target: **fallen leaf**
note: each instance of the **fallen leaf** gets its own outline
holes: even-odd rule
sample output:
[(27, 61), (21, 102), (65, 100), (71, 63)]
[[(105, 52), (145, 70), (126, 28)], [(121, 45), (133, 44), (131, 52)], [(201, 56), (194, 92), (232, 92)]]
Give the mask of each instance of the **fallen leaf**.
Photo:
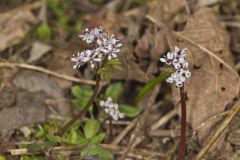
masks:
[[(186, 42), (179, 42), (179, 47), (187, 47), (189, 50), (188, 58), (191, 65), (190, 71), (192, 72), (192, 77), (186, 82), (187, 106), (187, 118), (193, 129), (197, 129), (201, 124), (213, 116), (214, 116), (223, 112), (226, 106), (239, 92), (239, 78), (231, 71), (218, 61), (195, 46)], [(230, 44), (229, 36), (224, 29), (222, 29), (216, 16), (210, 9), (202, 8), (188, 18), (187, 23), (183, 31), (179, 33), (208, 49), (215, 53), (220, 58), (233, 67), (233, 64), (229, 48), (229, 42)], [(209, 135), (215, 128), (219, 119), (207, 123), (206, 125), (202, 127), (198, 133), (198, 138), (201, 145)], [(179, 102), (179, 91), (173, 86), (173, 98), (175, 103)]]
[(48, 52), (52, 49), (52, 47), (48, 45), (44, 44), (40, 42), (34, 42), (31, 49), (30, 54), (30, 58), (29, 56), (28, 62), (31, 63), (38, 60)]
[(22, 10), (14, 10), (3, 13), (0, 14), (0, 38), (1, 36), (0, 43), (0, 51), (4, 50), (5, 49), (10, 46), (14, 45), (18, 43), (24, 38), (26, 34), (30, 29), (29, 23), (33, 24), (36, 23), (36, 19), (32, 13), (31, 12), (31, 11), (25, 8), (20, 9)]
[[(49, 69), (56, 72), (64, 75), (73, 76), (76, 74), (76, 70), (73, 69), (73, 64), (70, 60), (70, 58), (73, 54), (78, 52), (81, 49), (79, 48), (73, 49), (68, 47), (66, 48), (65, 48), (66, 46), (63, 45), (64, 47), (57, 50), (53, 52), (53, 56), (48, 62), (48, 69)], [(68, 89), (71, 87), (72, 83), (72, 82), (67, 81), (59, 79), (59, 78), (52, 77), (53, 80), (57, 82), (58, 86), (59, 86), (63, 89)], [(79, 78), (81, 78), (80, 76)]]
[(71, 110), (68, 103), (64, 101), (65, 97), (64, 98), (64, 93), (62, 88), (58, 86), (58, 84), (48, 76), (42, 73), (41, 73), (34, 71), (25, 70), (17, 73), (13, 79), (13, 81), (14, 85), (18, 87), (26, 90), (30, 92), (43, 92), (51, 98), (53, 98), (56, 100), (57, 104), (58, 105), (54, 108), (56, 112), (63, 116), (67, 116), (71, 114), (70, 110)]

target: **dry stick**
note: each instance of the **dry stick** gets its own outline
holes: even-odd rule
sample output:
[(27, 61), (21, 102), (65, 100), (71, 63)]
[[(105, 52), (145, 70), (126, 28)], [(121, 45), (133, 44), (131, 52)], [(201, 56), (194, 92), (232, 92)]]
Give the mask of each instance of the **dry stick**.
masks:
[(136, 126), (137, 123), (139, 118), (135, 118), (121, 133), (116, 137), (115, 138), (113, 142), (110, 144), (114, 145), (117, 145), (128, 133), (134, 126)]
[(158, 21), (153, 17), (149, 15), (146, 15), (145, 18), (149, 20), (151, 22), (156, 25), (160, 28), (162, 28), (165, 33), (166, 34), (168, 43), (171, 50), (174, 50), (174, 46), (175, 46), (172, 33), (167, 26), (163, 23)]
[(152, 125), (151, 126), (151, 130), (155, 130), (162, 126), (163, 124), (167, 123), (170, 119), (176, 115), (177, 115), (178, 111), (177, 109), (174, 109), (172, 110), (163, 116), (156, 122)]
[(97, 73), (96, 78), (96, 83), (95, 87), (94, 92), (88, 102), (80, 112), (72, 119), (62, 128), (61, 128), (57, 134), (57, 135), (62, 136), (71, 126), (75, 124), (76, 121), (81, 119), (82, 117), (88, 110), (94, 101), (98, 93), (99, 87), (100, 85), (101, 75)]
[(184, 92), (184, 83), (182, 87), (180, 87), (181, 104), (181, 123), (180, 138), (179, 147), (177, 157), (178, 160), (184, 160), (185, 151), (186, 139), (186, 102)]
[[(71, 155), (75, 154), (75, 153), (79, 155), (79, 152), (87, 145), (73, 145), (75, 146), (71, 146), (53, 147), (51, 151), (51, 152), (47, 153), (50, 155), (55, 154), (66, 154)], [(5, 153), (7, 153), (11, 155), (12, 156), (31, 155), (42, 155), (45, 153), (41, 150), (30, 150), (27, 148), (21, 148), (19, 149), (10, 149), (5, 151)], [(124, 147), (119, 146), (115, 145), (105, 144), (101, 144), (101, 146), (114, 152), (118, 154), (122, 154), (122, 152), (124, 149)], [(141, 149), (139, 148), (135, 148), (131, 154), (130, 152), (127, 156), (135, 158), (138, 157), (139, 155), (139, 154), (137, 155), (133, 153), (142, 153), (142, 154), (146, 156), (150, 156), (151, 155), (148, 150)], [(160, 157), (167, 156), (160, 153), (156, 153), (155, 156), (162, 156)], [(142, 157), (141, 159), (143, 159)]]
[(74, 82), (79, 83), (81, 83), (91, 85), (95, 85), (95, 81), (90, 80), (86, 80), (73, 77), (61, 74), (44, 68), (32, 65), (21, 63), (14, 63), (4, 62), (0, 62), (0, 69), (1, 67), (4, 68), (2, 67), (11, 68), (20, 68), (32, 70), (44, 73), (49, 75), (54, 76), (61, 79)]
[(216, 119), (226, 115), (229, 111), (225, 111), (221, 113), (213, 116), (209, 118), (205, 121), (200, 124), (194, 131), (192, 135), (192, 138), (197, 135), (197, 132), (203, 127), (207, 124)]
[(120, 159), (121, 160), (125, 160), (125, 159), (127, 155), (130, 151), (132, 148), (137, 137), (140, 132), (140, 131), (142, 128), (149, 113), (151, 106), (154, 102), (155, 97), (156, 93), (157, 91), (158, 93), (158, 88), (154, 88), (150, 94), (149, 92), (150, 98), (148, 104), (145, 109), (143, 113), (139, 119), (139, 121), (136, 126), (134, 131), (133, 132), (129, 142), (123, 154)]
[(178, 137), (179, 135), (177, 130), (171, 130), (163, 129), (159, 129), (157, 130), (153, 130), (149, 131), (148, 135), (154, 137)]
[(221, 124), (219, 128), (217, 130), (207, 142), (207, 143), (199, 152), (196, 157), (196, 160), (201, 160), (211, 147), (214, 143), (219, 137), (230, 122), (233, 118), (238, 112), (240, 109), (240, 100), (238, 100), (236, 104), (230, 109), (225, 119)]
[[(135, 126), (138, 121), (139, 118), (136, 118), (128, 124), (127, 127), (123, 128), (125, 129), (123, 130), (122, 131), (117, 137), (116, 136), (113, 142), (110, 144), (116, 145), (128, 134), (131, 129)], [(161, 101), (156, 104), (151, 107), (154, 108), (158, 107), (161, 103)]]

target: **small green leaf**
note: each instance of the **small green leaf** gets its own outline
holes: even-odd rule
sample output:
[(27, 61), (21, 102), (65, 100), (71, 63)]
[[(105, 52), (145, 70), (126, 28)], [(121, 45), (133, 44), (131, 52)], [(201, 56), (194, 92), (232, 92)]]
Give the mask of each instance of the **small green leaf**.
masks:
[(67, 158), (61, 155), (57, 155), (57, 160), (66, 160)]
[(88, 99), (74, 99), (70, 101), (72, 102), (72, 104), (80, 110), (84, 108), (85, 104), (86, 105), (88, 101)]
[(31, 160), (29, 156), (21, 156), (20, 160)]
[(43, 42), (48, 42), (50, 40), (51, 36), (51, 30), (48, 25), (44, 23), (45, 24), (41, 24), (38, 28), (37, 27), (36, 34), (39, 40), (41, 40)]
[(88, 97), (90, 97), (93, 93), (93, 92), (91, 88), (87, 88), (79, 86), (73, 86), (71, 89), (72, 94), (77, 98)]
[(122, 105), (119, 105), (119, 110), (122, 114), (123, 112), (125, 116), (129, 117), (133, 117), (137, 116), (140, 112), (140, 110), (138, 108), (124, 104), (120, 104)]
[(77, 130), (75, 130), (71, 128), (69, 133), (68, 136), (68, 143), (72, 144), (76, 144), (77, 139), (78, 135), (76, 131)]
[(103, 68), (102, 66), (101, 70), (100, 68), (98, 72), (104, 80), (109, 81), (110, 81), (111, 75), (111, 74), (113, 71), (114, 70), (118, 70), (118, 71), (122, 70), (121, 63), (118, 58), (113, 58), (115, 59), (107, 60), (107, 61), (104, 66)]
[(113, 101), (117, 101), (119, 97), (123, 91), (123, 88), (122, 83), (118, 82), (119, 83), (116, 83), (109, 85), (107, 89), (106, 90), (106, 94), (105, 92), (106, 97), (112, 97)]
[(87, 121), (83, 129), (84, 129), (84, 134), (87, 139), (91, 138), (96, 135), (96, 134), (98, 131), (100, 127), (100, 123), (96, 120), (93, 120), (91, 119)]
[(39, 129), (41, 130), (36, 131), (34, 135), (34, 137), (39, 138), (41, 138), (45, 136), (47, 132), (43, 129)]
[(0, 160), (6, 160), (5, 157), (1, 156), (0, 155)]
[(97, 144), (104, 140), (105, 136), (106, 136), (105, 133), (99, 133), (99, 134), (91, 138), (90, 141), (91, 144)]
[(145, 83), (144, 87), (140, 89), (136, 98), (136, 101), (140, 101), (138, 100), (142, 99), (142, 97), (157, 85), (161, 82), (165, 80), (167, 76), (164, 74), (160, 74), (159, 76), (151, 80), (146, 84)]
[(51, 142), (61, 142), (61, 137), (48, 134), (47, 133), (46, 138)]
[(88, 88), (86, 88), (78, 86), (73, 86), (71, 89), (71, 91), (74, 96), (75, 97), (77, 98), (72, 100), (73, 105), (74, 105), (80, 109), (81, 109), (86, 105), (93, 93), (92, 89)]
[(19, 160), (43, 160), (45, 159), (41, 156), (21, 156), (21, 159)]
[(88, 142), (88, 140), (84, 138), (84, 137), (79, 134), (78, 133), (74, 128), (71, 128), (69, 133), (66, 133), (64, 137), (65, 137), (67, 143), (70, 144), (87, 144)]
[(90, 145), (86, 147), (81, 151), (81, 156), (82, 158), (86, 157), (84, 158), (95, 159), (100, 159), (109, 160), (113, 160), (113, 156), (111, 152), (98, 145)]

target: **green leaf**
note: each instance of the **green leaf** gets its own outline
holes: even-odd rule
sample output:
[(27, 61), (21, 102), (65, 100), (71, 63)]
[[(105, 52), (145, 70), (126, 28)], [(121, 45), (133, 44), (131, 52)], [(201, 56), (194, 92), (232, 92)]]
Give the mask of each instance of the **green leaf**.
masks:
[(142, 97), (157, 85), (161, 82), (165, 80), (167, 76), (164, 74), (160, 74), (159, 76), (151, 80), (146, 84), (145, 83), (144, 87), (140, 89), (136, 98), (136, 101), (140, 101), (138, 100), (142, 99)]
[(91, 138), (96, 135), (96, 134), (98, 131), (100, 127), (100, 123), (96, 120), (93, 120), (91, 119), (87, 121), (83, 129), (84, 129), (84, 134), (87, 139)]
[(1, 156), (0, 155), (0, 160), (6, 160), (5, 157)]
[(113, 156), (111, 152), (98, 145), (90, 145), (86, 147), (81, 151), (81, 156), (82, 158), (97, 159), (109, 160), (113, 160)]
[(90, 97), (93, 93), (93, 92), (91, 88), (87, 88), (79, 86), (73, 86), (71, 89), (72, 94), (77, 98), (88, 97)]
[(140, 110), (138, 108), (124, 104), (120, 104), (122, 105), (119, 105), (119, 110), (122, 114), (123, 112), (125, 116), (129, 117), (133, 117), (137, 116), (140, 112)]
[(43, 160), (45, 159), (41, 156), (21, 156), (21, 159), (19, 160)]
[(75, 97), (77, 98), (72, 100), (73, 105), (74, 105), (80, 109), (81, 109), (86, 105), (93, 93), (92, 89), (88, 88), (86, 88), (78, 86), (73, 86), (71, 89), (71, 91), (74, 96)]
[(51, 142), (61, 142), (61, 137), (48, 134), (47, 133), (46, 138)]
[(68, 143), (72, 144), (76, 144), (76, 143), (78, 136), (77, 131), (71, 128), (69, 133), (68, 136)]
[(68, 132), (65, 136), (65, 138), (68, 144), (87, 144), (88, 142), (89, 141), (77, 133), (77, 131), (73, 128), (71, 128), (69, 134)]
[(104, 140), (105, 136), (106, 136), (105, 133), (101, 133), (91, 138), (90, 141), (91, 144), (97, 144)]
[(116, 102), (123, 91), (123, 88), (122, 83), (118, 82), (119, 83), (115, 83), (108, 86), (108, 88), (107, 88), (105, 93), (106, 97), (112, 97), (113, 101), (114, 101)]
[(83, 100), (79, 99), (75, 99), (71, 100), (72, 104), (80, 110), (83, 109), (86, 104), (87, 104), (88, 100), (86, 99), (81, 99)]
[(51, 30), (47, 24), (45, 23), (41, 24), (38, 28), (37, 27), (36, 34), (39, 40), (41, 40), (43, 42), (49, 42), (49, 41), (51, 37)]
[(113, 71), (114, 70), (118, 71), (122, 70), (121, 63), (118, 58), (113, 58), (115, 59), (107, 60), (107, 61), (104, 66), (103, 68), (102, 66), (101, 70), (100, 68), (98, 72), (104, 80), (109, 81), (110, 81), (111, 75), (111, 74)]
[(41, 130), (36, 131), (34, 135), (34, 137), (39, 138), (41, 138), (45, 136), (47, 132), (43, 129), (39, 129)]
[(61, 155), (57, 155), (57, 160), (66, 160), (67, 158)]

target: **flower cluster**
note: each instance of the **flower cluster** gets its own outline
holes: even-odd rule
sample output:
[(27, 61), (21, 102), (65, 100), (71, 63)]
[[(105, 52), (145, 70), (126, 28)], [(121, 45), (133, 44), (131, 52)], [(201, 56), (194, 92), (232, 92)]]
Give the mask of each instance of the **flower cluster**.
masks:
[(182, 87), (184, 82), (187, 81), (185, 80), (191, 76), (191, 72), (188, 69), (189, 64), (188, 63), (185, 58), (186, 54), (187, 48), (181, 50), (177, 47), (174, 48), (176, 49), (172, 52), (168, 52), (167, 55), (162, 58), (160, 58), (160, 61), (166, 63), (166, 64), (174, 67), (175, 71), (176, 72), (172, 73), (170, 77), (168, 77), (166, 81), (169, 83), (171, 83), (175, 82), (177, 87)]
[(100, 101), (99, 105), (102, 107), (104, 107), (105, 111), (106, 114), (110, 115), (113, 119), (113, 120), (118, 121), (116, 120), (120, 119), (124, 117), (124, 114), (119, 111), (118, 108), (119, 107), (117, 103), (113, 103), (113, 101), (111, 97), (108, 97), (106, 101), (102, 100)]
[(72, 55), (74, 56), (70, 59), (76, 64), (72, 67), (75, 69), (87, 63), (93, 68), (96, 66), (96, 63), (100, 62), (106, 58), (107, 57), (110, 61), (112, 58), (116, 58), (118, 53), (120, 52), (120, 48), (122, 45), (117, 38), (113, 35), (109, 36), (107, 33), (103, 32), (103, 31), (102, 27), (96, 27), (90, 30), (87, 28), (84, 30), (82, 35), (78, 35), (82, 38), (82, 40), (89, 44), (93, 45), (95, 47), (92, 49), (87, 49), (80, 52), (79, 51), (77, 55)]

